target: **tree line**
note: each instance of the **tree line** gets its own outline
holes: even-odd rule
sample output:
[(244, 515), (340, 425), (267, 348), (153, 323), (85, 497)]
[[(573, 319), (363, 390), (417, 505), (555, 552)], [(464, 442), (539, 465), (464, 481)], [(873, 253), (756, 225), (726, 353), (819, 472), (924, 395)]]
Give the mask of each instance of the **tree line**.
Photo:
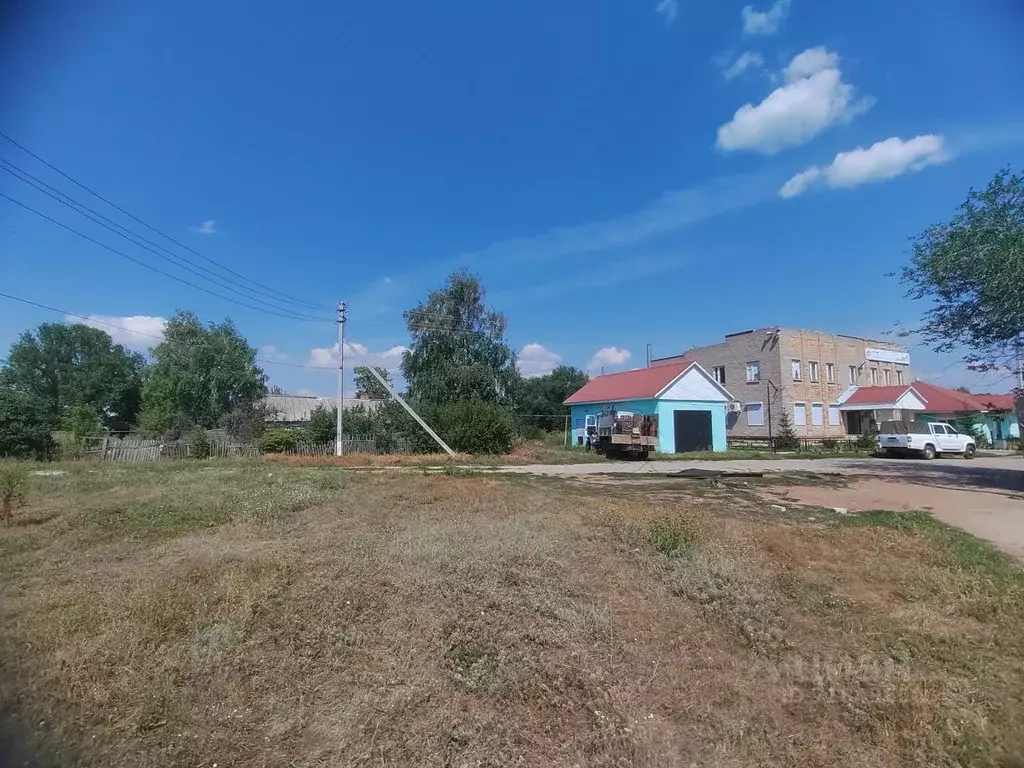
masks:
[[(72, 441), (102, 433), (134, 431), (143, 436), (175, 439), (218, 428), (243, 441), (263, 440), (271, 450), (301, 436), (264, 435), (269, 414), (266, 404), (267, 376), (257, 361), (257, 353), (230, 320), (203, 323), (193, 312), (178, 311), (166, 324), (163, 339), (149, 350), (149, 359), (114, 342), (107, 332), (84, 324), (46, 323), (24, 333), (12, 346), (0, 375), (0, 456), (50, 457), (56, 452), (55, 432)], [(406, 396), (429, 423), (458, 450), (477, 452), (507, 451), (518, 437), (561, 425), (554, 420), (568, 412), (561, 402), (586, 381), (584, 372), (564, 366), (538, 379), (522, 379), (516, 369), (516, 355), (505, 339), (507, 319), (484, 305), (484, 290), (478, 278), (460, 270), (449, 277), (445, 285), (403, 315), (412, 340), (401, 364)], [(362, 366), (354, 370), (357, 396), (386, 401), (380, 408), (346, 410), (346, 435), (370, 436), (385, 449), (401, 440), (419, 450), (435, 450), (425, 433), (389, 397), (385, 388)], [(334, 441), (335, 412), (316, 413), (303, 436), (319, 442)], [(390, 381), (386, 370), (376, 369)]]

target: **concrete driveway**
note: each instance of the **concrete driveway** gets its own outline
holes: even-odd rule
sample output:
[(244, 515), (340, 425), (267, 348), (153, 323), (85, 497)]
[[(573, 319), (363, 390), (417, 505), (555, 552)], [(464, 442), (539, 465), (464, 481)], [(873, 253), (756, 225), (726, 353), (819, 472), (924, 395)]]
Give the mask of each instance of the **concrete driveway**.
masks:
[(688, 469), (781, 473), (796, 472), (837, 473), (856, 477), (849, 488), (838, 489), (815, 486), (787, 488), (783, 494), (795, 503), (842, 507), (857, 511), (873, 509), (927, 509), (939, 519), (988, 540), (1006, 552), (1024, 559), (1024, 460), (1020, 457), (920, 460), (862, 458), (809, 460), (805, 459), (702, 461), (607, 462), (594, 464), (503, 467), (502, 471), (577, 477), (607, 474), (663, 475)]

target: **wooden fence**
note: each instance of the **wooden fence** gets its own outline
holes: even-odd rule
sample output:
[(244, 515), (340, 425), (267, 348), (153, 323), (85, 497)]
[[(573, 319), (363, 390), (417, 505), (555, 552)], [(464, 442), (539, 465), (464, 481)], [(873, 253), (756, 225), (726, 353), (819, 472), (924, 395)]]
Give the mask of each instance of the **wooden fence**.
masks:
[[(102, 461), (137, 462), (193, 458), (193, 446), (187, 440), (167, 440), (145, 439), (134, 435), (110, 436), (84, 438), (81, 454), (86, 458)], [(252, 457), (262, 456), (262, 452), (258, 445), (224, 440), (222, 436), (215, 434), (210, 437), (209, 458)], [(283, 452), (289, 455), (324, 457), (335, 455), (335, 442), (317, 443), (301, 441)], [(362, 437), (350, 437), (344, 439), (344, 450), (346, 454), (353, 453), (375, 454), (385, 452), (379, 449), (374, 439)], [(408, 452), (410, 446), (404, 441), (396, 441), (389, 452)]]

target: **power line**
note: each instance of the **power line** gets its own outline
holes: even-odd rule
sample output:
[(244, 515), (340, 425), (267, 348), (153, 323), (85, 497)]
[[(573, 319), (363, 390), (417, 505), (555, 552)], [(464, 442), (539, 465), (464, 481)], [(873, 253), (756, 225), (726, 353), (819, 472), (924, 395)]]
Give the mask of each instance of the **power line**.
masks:
[(272, 309), (281, 310), (295, 316), (296, 319), (327, 322), (324, 318), (320, 318), (301, 313), (279, 303), (262, 299), (251, 290), (231, 281), (227, 281), (214, 273), (198, 265), (193, 268), (189, 266), (192, 262), (137, 234), (70, 197), (0, 157), (0, 169), (20, 180), (60, 203), (135, 245), (183, 269), (230, 291)]
[(156, 273), (223, 300), (260, 312), (293, 320), (331, 323), (331, 321), (278, 312), (247, 303), (215, 292), (146, 263), (95, 239), (31, 207), (0, 192), (0, 198), (5, 199), (34, 214), (68, 231), (113, 253)]
[(0, 138), (4, 139), (36, 160), (77, 186), (126, 216), (179, 247), (189, 252), (224, 271), (244, 281), (297, 304), (316, 309), (326, 309), (323, 305), (308, 302), (259, 283), (203, 254), (180, 242), (121, 207), (63, 171), (6, 134), (0, 131)]
[[(106, 327), (124, 331), (128, 333), (153, 339), (163, 342), (165, 337), (140, 331), (75, 313), (12, 295), (0, 292), (0, 298), (4, 298), (27, 305), (86, 321), (91, 324), (102, 325)], [(269, 360), (262, 358), (255, 358), (256, 362), (287, 367), (314, 370), (335, 371), (336, 367), (318, 366), (313, 366)]]

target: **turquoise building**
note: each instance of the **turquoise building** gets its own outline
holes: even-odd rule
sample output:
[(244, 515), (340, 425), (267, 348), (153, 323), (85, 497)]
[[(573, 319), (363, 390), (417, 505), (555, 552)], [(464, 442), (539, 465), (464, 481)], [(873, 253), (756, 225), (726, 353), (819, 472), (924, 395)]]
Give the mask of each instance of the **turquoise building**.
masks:
[(595, 377), (564, 402), (571, 407), (572, 442), (575, 447), (585, 447), (588, 427), (596, 426), (598, 412), (608, 409), (658, 416), (658, 451), (662, 453), (681, 453), (701, 450), (726, 451), (726, 424), (727, 414), (735, 398), (696, 362), (684, 362)]

